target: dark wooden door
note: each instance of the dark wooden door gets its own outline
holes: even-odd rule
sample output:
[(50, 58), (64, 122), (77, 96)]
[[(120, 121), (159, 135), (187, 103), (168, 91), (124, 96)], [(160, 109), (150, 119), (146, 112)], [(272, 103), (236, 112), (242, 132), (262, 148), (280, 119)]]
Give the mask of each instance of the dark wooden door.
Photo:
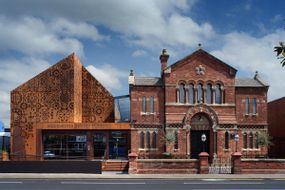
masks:
[[(191, 152), (191, 158), (198, 158), (200, 153), (204, 151), (208, 153), (210, 152), (209, 143), (210, 142), (209, 135), (209, 130), (205, 131), (197, 130), (192, 130), (191, 133)], [(201, 139), (202, 134), (205, 134), (206, 136), (206, 141), (203, 143)]]

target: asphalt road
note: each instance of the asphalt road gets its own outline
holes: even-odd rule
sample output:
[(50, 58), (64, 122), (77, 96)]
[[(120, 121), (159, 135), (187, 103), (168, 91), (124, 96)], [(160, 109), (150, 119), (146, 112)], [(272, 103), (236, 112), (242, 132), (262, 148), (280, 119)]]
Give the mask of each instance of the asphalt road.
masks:
[(285, 189), (285, 180), (279, 179), (281, 180), (276, 179), (268, 180), (270, 179), (262, 180), (232, 180), (214, 179), (192, 180), (170, 180), (172, 179), (164, 180), (138, 179), (134, 180), (126, 179), (122, 179), (118, 180), (114, 179), (98, 180), (83, 180), (78, 179), (74, 180), (60, 179), (0, 179), (0, 189), (3, 190), (155, 190), (185, 190), (208, 190), (212, 189), (219, 190), (225, 189), (238, 190), (244, 189), (251, 190), (262, 190)]

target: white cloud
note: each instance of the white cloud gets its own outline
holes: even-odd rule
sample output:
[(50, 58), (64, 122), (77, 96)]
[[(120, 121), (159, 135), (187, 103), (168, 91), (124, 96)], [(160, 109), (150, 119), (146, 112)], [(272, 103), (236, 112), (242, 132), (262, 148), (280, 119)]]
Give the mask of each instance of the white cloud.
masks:
[(71, 52), (75, 52), (80, 56), (84, 55), (82, 42), (80, 42), (78, 38), (85, 38), (90, 39), (94, 41), (103, 40), (107, 38), (107, 37), (100, 35), (97, 30), (93, 25), (88, 24), (84, 22), (72, 22), (68, 20), (64, 19), (56, 19), (48, 21), (41, 19), (33, 17), (25, 17), (17, 19), (13, 19), (2, 16), (0, 16), (0, 42), (0, 50), (14, 50), (25, 54), (32, 55), (44, 55), (53, 53), (68, 54)]
[(238, 69), (248, 73), (252, 73), (252, 78), (255, 71), (258, 70), (262, 77), (270, 84), (269, 93), (269, 100), (271, 100), (285, 95), (284, 91), (285, 87), (285, 83), (283, 82), (285, 79), (284, 70), (279, 63), (280, 60), (277, 59), (274, 51), (273, 53), (273, 47), (277, 45), (282, 40), (285, 35), (284, 31), (279, 30), (271, 34), (266, 35), (260, 38), (253, 37), (248, 34), (233, 32), (219, 38), (224, 39), (223, 46), (221, 49), (215, 50), (210, 52), (215, 56)]
[(49, 23), (51, 26), (52, 30), (53, 30), (57, 33), (58, 33), (63, 37), (72, 37), (85, 38), (90, 39), (96, 42), (97, 41), (109, 39), (109, 37), (101, 35), (98, 31), (96, 27), (90, 24), (88, 24), (84, 22), (72, 22), (68, 20), (61, 18), (57, 19)]
[(122, 88), (121, 79), (126, 78), (128, 77), (128, 73), (124, 71), (122, 71), (108, 64), (105, 64), (99, 67), (96, 67), (92, 65), (88, 65), (86, 68), (101, 84), (109, 90), (111, 91), (114, 90), (118, 90)]
[(134, 57), (138, 57), (147, 55), (147, 52), (143, 50), (137, 50), (133, 52), (132, 55)]
[[(84, 1), (84, 2), (73, 0), (68, 1), (68, 6), (60, 1), (53, 0), (41, 2), (34, 0), (28, 0), (24, 3), (18, 0), (14, 0), (13, 3), (7, 1), (0, 7), (0, 11), (12, 17), (18, 17), (22, 15), (32, 14), (36, 16), (40, 15), (48, 20), (63, 18), (76, 23), (56, 22), (62, 26), (56, 28), (72, 29), (72, 32), (67, 31), (67, 37), (70, 34), (83, 34), (80, 30), (81, 27), (85, 28), (88, 33), (91, 31), (96, 34), (95, 28), (86, 27), (85, 25), (76, 27), (78, 20), (106, 27), (112, 31), (120, 33), (125, 41), (133, 45), (138, 45), (155, 51), (164, 48), (173, 49), (189, 47), (195, 47), (198, 43), (202, 43), (211, 38), (215, 33), (212, 27), (209, 23), (197, 23), (189, 17), (183, 15), (183, 12), (189, 12), (198, 0), (158, 0), (154, 1), (130, 0), (118, 1), (114, 0), (94, 1)], [(95, 35), (95, 40), (99, 37)], [(18, 6), (14, 6), (16, 2)]]

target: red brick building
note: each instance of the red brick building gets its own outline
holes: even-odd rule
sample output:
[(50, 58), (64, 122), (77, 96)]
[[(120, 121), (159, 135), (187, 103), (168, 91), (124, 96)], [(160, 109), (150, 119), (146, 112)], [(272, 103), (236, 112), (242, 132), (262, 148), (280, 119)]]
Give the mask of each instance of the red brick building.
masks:
[[(208, 152), (211, 158), (216, 157), (229, 158), (232, 153), (236, 151), (241, 151), (244, 156), (251, 157), (262, 154), (267, 154), (267, 149), (258, 147), (256, 143), (256, 137), (259, 132), (263, 131), (267, 131), (267, 96), (268, 86), (260, 77), (257, 72), (253, 78), (236, 78), (236, 69), (218, 59), (201, 49), (169, 66), (167, 64), (169, 56), (165, 49), (160, 56), (161, 72), (161, 77), (136, 77), (132, 71), (129, 77), (129, 86), (131, 106), (131, 151), (136, 153), (141, 157), (159, 157), (165, 152), (169, 153), (175, 157), (197, 158), (199, 153), (204, 150)], [(207, 140), (203, 143), (200, 138), (204, 133)], [(234, 138), (237, 133), (239, 136), (239, 140), (237, 144)]]
[(285, 158), (285, 148), (284, 150), (285, 144), (285, 129), (284, 131), (285, 125), (285, 112), (283, 111), (285, 106), (285, 97), (272, 101), (268, 103), (268, 115), (269, 131), (268, 129), (269, 134), (273, 137), (272, 141), (273, 145), (270, 147), (269, 152), (270, 157), (277, 158)]

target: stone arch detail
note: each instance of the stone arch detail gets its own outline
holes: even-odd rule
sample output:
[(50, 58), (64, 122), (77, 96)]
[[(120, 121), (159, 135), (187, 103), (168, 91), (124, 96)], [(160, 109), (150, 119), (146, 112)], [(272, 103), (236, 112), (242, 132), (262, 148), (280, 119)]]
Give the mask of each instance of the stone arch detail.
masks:
[(212, 128), (215, 130), (219, 122), (218, 121), (218, 116), (214, 109), (204, 104), (200, 104), (202, 105), (195, 106), (189, 109), (186, 114), (184, 120), (183, 125), (184, 123), (184, 127), (189, 126), (190, 126), (192, 117), (197, 114), (200, 113), (204, 113), (208, 115), (210, 120), (211, 120), (212, 124)]

